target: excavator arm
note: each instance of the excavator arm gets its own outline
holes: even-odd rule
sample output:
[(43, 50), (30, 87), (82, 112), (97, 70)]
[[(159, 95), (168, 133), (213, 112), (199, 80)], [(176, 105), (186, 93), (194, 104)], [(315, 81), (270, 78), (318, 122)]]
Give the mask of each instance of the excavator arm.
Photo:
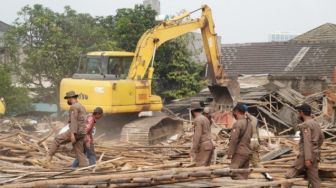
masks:
[[(148, 68), (148, 80), (151, 82), (154, 70), (153, 65), (156, 50), (159, 46), (168, 41), (193, 31), (197, 29), (201, 29), (202, 37), (206, 55), (207, 56), (209, 77), (209, 87), (215, 99), (218, 103), (218, 97), (225, 97), (227, 101), (223, 101), (219, 103), (232, 103), (234, 99), (232, 97), (237, 94), (237, 83), (234, 83), (235, 91), (231, 93), (231, 89), (226, 86), (228, 85), (232, 85), (231, 81), (225, 76), (223, 68), (219, 61), (219, 53), (217, 37), (214, 28), (215, 26), (213, 21), (211, 9), (206, 4), (202, 8), (189, 13), (188, 12), (163, 22), (155, 27), (145, 32), (140, 39), (137, 45), (134, 58), (131, 65), (128, 75), (128, 79), (135, 80), (143, 80)], [(199, 10), (203, 11), (199, 19), (187, 19), (190, 15)], [(220, 91), (216, 91), (219, 85)], [(227, 90), (229, 91), (221, 91), (221, 89)], [(239, 88), (238, 90), (238, 96), (239, 94)], [(231, 84), (228, 84), (229, 81)]]
[(157, 48), (165, 42), (183, 35), (197, 29), (201, 29), (203, 40), (208, 62), (210, 66), (211, 71), (217, 76), (221, 76), (220, 70), (221, 65), (219, 63), (219, 53), (217, 41), (217, 36), (214, 30), (214, 25), (210, 8), (206, 5), (201, 8), (202, 14), (200, 18), (192, 20), (183, 21), (184, 18), (188, 17), (192, 13), (187, 13), (164, 22), (153, 28), (144, 33), (140, 39), (137, 45), (134, 58), (129, 71), (128, 78), (135, 80), (139, 80), (143, 79)]

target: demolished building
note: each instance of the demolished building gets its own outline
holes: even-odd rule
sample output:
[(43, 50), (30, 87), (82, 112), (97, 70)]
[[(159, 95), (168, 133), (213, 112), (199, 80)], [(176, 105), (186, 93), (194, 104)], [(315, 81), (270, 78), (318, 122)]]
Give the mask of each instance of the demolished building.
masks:
[[(325, 24), (317, 28), (307, 32), (289, 41), (285, 42), (252, 43), (244, 44), (231, 44), (223, 45), (221, 49), (222, 51), (221, 62), (225, 66), (226, 72), (230, 77), (237, 77), (241, 87), (240, 98), (236, 101), (245, 103), (250, 106), (250, 112), (257, 116), (263, 128), (268, 125), (270, 130), (278, 135), (287, 134), (294, 134), (295, 128), (298, 123), (297, 112), (294, 107), (303, 103), (307, 103), (313, 107), (314, 111), (314, 116), (323, 128), (326, 134), (332, 137), (334, 136), (327, 130), (335, 126), (335, 112), (334, 105), (336, 100), (333, 83), (336, 63), (336, 24)], [(211, 93), (206, 89), (197, 95), (191, 98), (177, 101), (166, 106), (170, 109), (183, 117), (187, 116), (187, 108), (191, 101), (200, 101), (204, 102), (211, 101)], [(223, 128), (229, 128), (232, 123), (224, 114), (230, 112), (230, 109), (221, 111), (218, 124), (224, 124)]]
[(249, 43), (239, 44), (228, 44), (222, 45), (221, 51), (222, 51), (221, 61), (230, 76), (237, 76), (243, 74), (253, 75), (258, 74), (269, 74), (269, 79), (279, 81), (305, 95), (311, 94), (325, 90), (331, 82), (333, 77), (333, 71), (336, 64), (336, 24), (327, 23), (303, 34), (289, 41), (283, 42)]

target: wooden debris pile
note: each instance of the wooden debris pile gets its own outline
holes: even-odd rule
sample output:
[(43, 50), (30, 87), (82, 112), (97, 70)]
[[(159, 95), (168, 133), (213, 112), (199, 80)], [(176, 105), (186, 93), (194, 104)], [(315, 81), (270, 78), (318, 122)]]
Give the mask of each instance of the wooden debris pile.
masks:
[[(189, 121), (189, 114), (186, 108), (190, 105), (190, 100), (183, 100), (171, 106), (166, 110), (179, 116), (186, 120), (183, 135), (176, 135), (159, 144), (148, 146), (144, 146), (121, 142), (117, 140), (102, 141), (103, 135), (98, 135), (95, 139), (97, 161), (96, 165), (75, 169), (69, 168), (74, 158), (71, 144), (62, 147), (53, 159), (52, 164), (46, 167), (42, 160), (46, 157), (49, 145), (58, 132), (65, 124), (46, 120), (42, 123), (26, 120), (14, 119), (2, 121), (0, 129), (0, 186), (13, 187), (107, 187), (124, 187), (157, 186), (169, 184), (179, 187), (256, 187), (277, 186), (287, 182), (293, 182), (298, 187), (307, 187), (307, 183), (302, 177), (291, 180), (284, 179), (284, 174), (296, 157), (298, 149), (298, 136), (294, 135), (298, 121), (297, 112), (294, 107), (302, 103), (308, 103), (313, 107), (314, 117), (320, 124), (327, 137), (326, 142), (322, 145), (320, 171), (323, 187), (333, 187), (336, 183), (336, 152), (334, 141), (336, 137), (335, 132), (335, 114), (333, 106), (336, 100), (336, 96), (329, 92), (323, 92), (308, 96), (304, 96), (276, 82), (266, 84), (263, 81), (263, 85), (242, 88), (241, 102), (248, 104), (252, 113), (258, 117), (263, 132), (261, 151), (260, 155), (264, 169), (247, 169), (252, 172), (248, 181), (234, 181), (228, 177), (235, 169), (228, 169), (229, 162), (226, 158), (226, 151), (229, 141), (229, 134), (216, 125), (213, 129), (213, 139), (216, 146), (215, 156), (212, 167), (195, 167), (190, 163), (189, 152), (193, 131)], [(259, 172), (269, 172), (276, 180), (272, 182), (267, 182)], [(204, 92), (195, 97), (199, 100), (208, 99), (209, 93)]]
[[(189, 147), (192, 135), (189, 124), (184, 134), (157, 145), (147, 146), (131, 145), (114, 140), (102, 142), (99, 135), (96, 140), (97, 165), (75, 169), (69, 167), (74, 158), (67, 155), (71, 150), (71, 146), (62, 147), (60, 152), (54, 158), (52, 164), (46, 168), (41, 161), (46, 156), (49, 144), (58, 130), (50, 130), (49, 132), (27, 131), (16, 126), (12, 126), (0, 132), (0, 184), (9, 187), (34, 187), (38, 186), (42, 187), (75, 186), (84, 185), (88, 187), (134, 187), (173, 184), (185, 187), (184, 182), (195, 182), (191, 185), (205, 185), (218, 187), (229, 184), (233, 187), (242, 186), (239, 181), (233, 181), (228, 177), (232, 171), (228, 169), (229, 161), (225, 157), (228, 140), (217, 137), (213, 137), (216, 143), (217, 164), (207, 168), (190, 168)], [(250, 182), (253, 186), (279, 185), (285, 182), (294, 181), (284, 179), (284, 173), (296, 157), (297, 145), (297, 140), (290, 136), (271, 136), (263, 138), (261, 153), (264, 169), (248, 169), (252, 171)], [(321, 174), (323, 174), (323, 185), (327, 186), (334, 183), (336, 169), (333, 165), (336, 161), (336, 151), (334, 142), (327, 141), (323, 146), (322, 155)], [(275, 177), (275, 181), (271, 183), (265, 181), (259, 172), (270, 172)], [(295, 180), (295, 184), (304, 186), (308, 183), (301, 178)]]

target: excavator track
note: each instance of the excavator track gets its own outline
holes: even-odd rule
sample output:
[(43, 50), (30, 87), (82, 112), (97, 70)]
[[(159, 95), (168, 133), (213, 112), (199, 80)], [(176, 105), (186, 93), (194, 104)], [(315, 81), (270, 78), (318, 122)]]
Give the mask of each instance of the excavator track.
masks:
[(164, 114), (161, 114), (157, 116), (147, 117), (142, 117), (127, 124), (123, 126), (121, 133), (121, 141), (126, 142), (134, 143), (142, 145), (149, 145), (158, 143), (166, 139), (183, 131), (183, 121), (168, 116)]

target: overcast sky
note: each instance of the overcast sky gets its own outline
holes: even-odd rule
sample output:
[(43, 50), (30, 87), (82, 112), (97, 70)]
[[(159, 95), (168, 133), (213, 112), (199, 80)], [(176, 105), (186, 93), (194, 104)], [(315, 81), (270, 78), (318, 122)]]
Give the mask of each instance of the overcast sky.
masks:
[[(174, 14), (183, 9), (192, 10), (199, 8), (203, 4), (207, 4), (212, 8), (216, 26), (217, 33), (222, 36), (222, 43), (260, 42), (267, 41), (269, 33), (280, 32), (287, 32), (296, 34), (300, 34), (311, 29), (327, 22), (336, 23), (336, 0), (160, 0), (161, 4), (161, 14)], [(103, 16), (115, 14), (116, 9), (126, 7), (134, 7), (134, 4), (140, 4), (143, 0), (2, 0), (0, 8), (0, 20), (10, 24), (14, 21), (17, 16), (17, 12), (24, 6), (28, 4), (41, 4), (56, 11), (63, 11), (63, 7), (67, 5), (79, 12), (89, 13), (94, 16)]]

